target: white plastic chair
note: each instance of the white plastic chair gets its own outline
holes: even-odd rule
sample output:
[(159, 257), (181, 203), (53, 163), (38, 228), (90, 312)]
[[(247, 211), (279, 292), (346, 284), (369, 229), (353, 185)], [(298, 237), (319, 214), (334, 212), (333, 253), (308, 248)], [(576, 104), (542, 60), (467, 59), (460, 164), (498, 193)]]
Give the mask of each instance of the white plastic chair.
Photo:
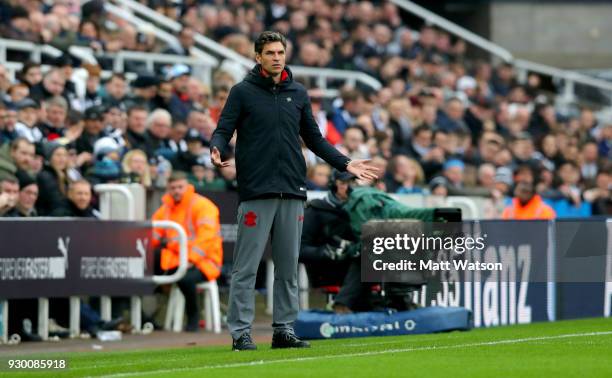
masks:
[[(219, 292), (216, 280), (199, 283), (196, 286), (197, 290), (202, 292), (204, 296), (204, 317), (207, 331), (212, 331), (215, 333), (221, 333), (221, 320)], [(185, 298), (177, 285), (173, 285), (170, 294), (168, 302), (164, 326), (164, 330), (171, 330), (175, 332), (181, 332), (183, 328), (183, 323), (185, 304)]]
[(207, 331), (212, 331), (215, 333), (221, 333), (221, 318), (219, 294), (218, 286), (216, 280), (212, 281), (203, 282), (197, 285), (197, 289), (202, 291), (204, 296), (204, 304), (205, 326)]

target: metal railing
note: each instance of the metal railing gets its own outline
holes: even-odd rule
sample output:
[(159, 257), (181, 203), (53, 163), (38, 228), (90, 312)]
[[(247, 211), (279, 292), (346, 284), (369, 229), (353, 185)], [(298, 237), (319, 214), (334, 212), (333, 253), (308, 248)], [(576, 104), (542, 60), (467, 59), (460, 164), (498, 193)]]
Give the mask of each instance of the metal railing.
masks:
[[(125, 200), (125, 207), (127, 211), (127, 215), (125, 220), (132, 221), (136, 220), (136, 205), (134, 196), (126, 184), (99, 184), (94, 187), (95, 192), (100, 193), (100, 210), (105, 219), (120, 219), (113, 215), (112, 210), (111, 196), (114, 193), (121, 195)], [(152, 225), (155, 228), (173, 229), (178, 233), (179, 251), (179, 265), (176, 271), (170, 275), (154, 275), (151, 280), (158, 285), (172, 283), (182, 279), (186, 272), (188, 265), (188, 250), (187, 252), (188, 239), (185, 231), (180, 225), (172, 221), (154, 221)], [(131, 296), (130, 300), (131, 316), (131, 323), (136, 331), (141, 331), (141, 316), (142, 300), (140, 296)], [(110, 296), (100, 296), (100, 306), (101, 318), (107, 321), (111, 319), (112, 302)], [(78, 323), (74, 326), (78, 331)]]
[(40, 62), (43, 54), (56, 58), (62, 55), (62, 51), (52, 46), (45, 44), (37, 44), (27, 41), (7, 39), (0, 39), (0, 60), (3, 64), (7, 62), (7, 50), (13, 50), (25, 52), (30, 52), (30, 57), (33, 61)]
[(403, 0), (391, 0), (392, 3), (405, 10), (425, 20), (429, 23), (437, 26), (453, 34), (458, 36), (467, 41), (498, 57), (507, 62), (512, 61), (514, 58), (512, 54), (506, 49), (470, 31), (458, 25), (451, 22), (421, 6), (411, 1)]
[[(68, 53), (86, 63), (97, 64), (100, 58), (112, 59), (114, 72), (125, 72), (128, 79), (132, 80), (136, 77), (136, 73), (125, 71), (126, 61), (144, 63), (147, 70), (154, 71), (155, 64), (184, 64), (192, 67), (194, 76), (202, 79), (204, 83), (210, 84), (212, 77), (212, 71), (219, 61), (202, 51), (195, 49), (194, 56), (189, 57), (169, 54), (152, 53), (123, 50), (116, 53), (96, 52), (88, 46), (69, 46)], [(25, 41), (5, 39), (0, 39), (0, 61), (7, 69), (12, 80), (16, 79), (16, 73), (22, 69), (23, 62), (6, 61), (7, 51), (13, 50), (29, 52), (33, 61), (40, 62), (43, 53), (54, 57), (62, 56), (62, 51), (48, 45), (38, 45)], [(102, 71), (102, 77), (106, 78), (111, 75), (112, 71)], [(44, 72), (50, 68), (46, 65), (41, 66)]]
[(175, 272), (170, 275), (154, 275), (152, 278), (155, 283), (159, 285), (174, 283), (183, 278), (188, 268), (188, 252), (187, 248), (188, 244), (188, 238), (186, 233), (182, 226), (173, 221), (167, 220), (163, 220), (159, 221), (153, 221), (152, 224), (154, 228), (174, 229), (178, 234), (179, 250), (179, 264)]
[[(382, 84), (375, 78), (362, 72), (356, 71), (333, 69), (298, 66), (290, 65), (291, 69), (295, 77), (313, 78), (317, 80), (317, 86), (327, 94), (338, 93), (334, 91), (329, 92), (327, 79), (339, 79), (344, 80), (350, 85), (354, 85), (360, 83), (376, 90), (382, 88)], [(250, 69), (255, 65), (254, 61), (219, 43), (199, 33), (195, 33), (194, 39), (197, 44), (223, 58), (239, 64), (242, 68)], [(181, 24), (133, 0), (115, 0), (121, 5), (140, 15), (149, 19), (175, 33), (178, 33), (182, 28)]]
[(131, 221), (135, 220), (135, 200), (132, 193), (125, 185), (117, 184), (98, 184), (94, 186), (94, 192), (101, 194), (100, 199), (100, 209), (103, 219), (113, 219), (111, 206), (112, 204), (111, 197), (112, 193), (117, 193), (124, 197), (127, 211), (127, 216), (125, 220)]
[(83, 60), (96, 62), (100, 59), (107, 59), (113, 62), (113, 72), (126, 72), (126, 62), (143, 62), (148, 72), (155, 72), (155, 65), (176, 64), (184, 64), (191, 67), (193, 76), (201, 79), (205, 84), (210, 85), (212, 78), (212, 71), (216, 63), (204, 57), (200, 57), (199, 52), (194, 51), (196, 56), (183, 56), (170, 54), (154, 53), (124, 50), (115, 53), (101, 52), (97, 52), (88, 47), (76, 46), (72, 46), (70, 51)]
[[(129, 12), (129, 10), (114, 5), (107, 2), (105, 2), (105, 10), (112, 14), (125, 20), (134, 25), (141, 30), (151, 31), (155, 36), (155, 37), (165, 42), (169, 45), (175, 47), (180, 45), (180, 44), (176, 36), (150, 23), (145, 21)], [(200, 50), (194, 47), (193, 53), (198, 55), (198, 58), (202, 59), (207, 65), (216, 66), (220, 63), (215, 57)], [(123, 3), (121, 0), (119, 3)]]
[(319, 68), (300, 66), (295, 66), (291, 65), (291, 70), (295, 77), (315, 77), (317, 80), (317, 86), (322, 89), (327, 89), (327, 85), (326, 81), (329, 79), (344, 79), (348, 85), (355, 86), (359, 82), (366, 85), (374, 90), (378, 90), (382, 88), (382, 84), (376, 79), (362, 72), (327, 68)]
[(402, 9), (423, 19), (427, 22), (447, 31), (448, 32), (471, 43), (476, 46), (505, 61), (513, 64), (518, 69), (519, 79), (526, 80), (528, 71), (543, 75), (563, 80), (563, 87), (561, 92), (560, 99), (566, 104), (576, 102), (575, 88), (575, 84), (579, 84), (609, 92), (612, 107), (612, 83), (594, 78), (574, 71), (562, 69), (514, 57), (512, 53), (500, 46), (440, 16), (409, 0), (392, 0), (390, 1)]

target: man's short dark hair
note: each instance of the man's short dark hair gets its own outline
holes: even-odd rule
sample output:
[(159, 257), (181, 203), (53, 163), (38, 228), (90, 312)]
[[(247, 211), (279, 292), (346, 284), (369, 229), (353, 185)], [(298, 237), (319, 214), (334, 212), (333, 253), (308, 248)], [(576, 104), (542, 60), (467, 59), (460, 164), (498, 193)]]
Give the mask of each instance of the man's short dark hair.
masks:
[(187, 180), (188, 178), (188, 176), (186, 172), (177, 170), (172, 172), (168, 179), (168, 183), (181, 180)]
[(219, 84), (213, 86), (213, 92), (214, 96), (221, 92), (226, 92), (226, 93), (230, 91), (230, 86), (226, 84)]
[[(19, 184), (19, 182), (16, 176), (15, 176), (12, 174), (8, 173), (0, 177), (0, 185), (6, 182), (13, 184)], [(2, 189), (0, 186), (0, 193), (2, 193)]]
[(273, 31), (263, 31), (258, 37), (255, 42), (254, 47), (256, 53), (261, 54), (265, 45), (266, 44), (276, 42), (281, 42), (284, 48), (286, 49), (287, 45), (286, 39), (281, 33)]
[(92, 185), (90, 182), (84, 179), (78, 179), (80, 180), (72, 181), (69, 185), (69, 191), (75, 190), (74, 189), (75, 187), (79, 185), (86, 185), (90, 187), (91, 190)]
[(113, 72), (110, 77), (107, 81), (108, 82), (109, 82), (116, 78), (122, 80), (122, 81), (126, 81), (127, 80), (125, 75), (123, 73), (117, 72)]
[(24, 137), (17, 137), (17, 138), (13, 140), (10, 144), (10, 151), (12, 152), (17, 150), (21, 144), (34, 145), (34, 143), (33, 143)]
[(356, 125), (351, 125), (346, 128), (344, 134), (346, 134), (346, 131), (353, 129), (360, 131), (361, 135), (362, 134), (364, 142), (367, 141), (368, 137), (367, 133), (364, 127), (358, 124), (354, 124)]
[(356, 101), (360, 98), (363, 98), (363, 95), (359, 90), (352, 88), (348, 89), (345, 89), (341, 91), (341, 97), (344, 103), (349, 102)]
[(432, 129), (428, 126), (424, 124), (417, 126), (413, 131), (413, 135), (418, 135), (423, 132), (432, 132)]
[(148, 109), (143, 105), (137, 104), (133, 104), (135, 105), (130, 106), (127, 111), (127, 115), (130, 116), (133, 111), (144, 111), (148, 113)]

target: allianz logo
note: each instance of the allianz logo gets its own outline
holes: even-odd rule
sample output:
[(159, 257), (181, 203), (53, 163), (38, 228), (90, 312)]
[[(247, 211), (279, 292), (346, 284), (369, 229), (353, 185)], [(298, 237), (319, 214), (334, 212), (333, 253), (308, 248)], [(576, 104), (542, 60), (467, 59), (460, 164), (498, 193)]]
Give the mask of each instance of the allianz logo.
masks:
[(409, 319), (402, 323), (399, 321), (375, 325), (358, 327), (353, 325), (333, 325), (328, 322), (322, 323), (319, 330), (321, 335), (326, 338), (330, 338), (335, 334), (366, 334), (375, 332), (396, 331), (402, 330), (413, 331), (416, 327), (416, 321)]

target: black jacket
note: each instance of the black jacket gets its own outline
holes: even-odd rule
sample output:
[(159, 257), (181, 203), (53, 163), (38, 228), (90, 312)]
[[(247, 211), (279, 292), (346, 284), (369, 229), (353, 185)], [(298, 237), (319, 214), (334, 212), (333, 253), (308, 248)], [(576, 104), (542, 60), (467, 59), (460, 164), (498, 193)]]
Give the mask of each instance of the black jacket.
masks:
[(171, 161), (172, 166), (173, 170), (187, 172), (191, 172), (193, 165), (198, 162), (198, 156), (193, 154), (188, 151), (180, 152), (175, 155), (175, 157)]
[(323, 199), (317, 199), (309, 202), (304, 214), (304, 221), (300, 245), (300, 261), (306, 264), (310, 284), (314, 287), (342, 284), (350, 265), (354, 263), (354, 259), (332, 260), (325, 250), (329, 247), (336, 248), (340, 246), (340, 239), (352, 241), (357, 241), (351, 229), (349, 215), (341, 208), (341, 204), (331, 200), (329, 196)]
[(91, 206), (90, 206), (83, 210), (78, 208), (74, 203), (67, 199), (66, 199), (61, 206), (58, 207), (53, 210), (50, 215), (54, 217), (72, 217), (89, 218), (93, 218), (97, 219), (98, 217), (97, 211)]
[[(146, 153), (147, 149), (147, 142), (146, 133), (140, 134), (133, 131), (128, 128), (124, 135), (124, 139), (129, 149), (139, 149)], [(148, 155), (148, 159), (153, 157)]]
[(83, 131), (81, 135), (77, 138), (75, 142), (75, 146), (77, 153), (88, 152), (93, 154), (94, 149), (94, 145), (97, 140), (104, 136), (104, 133), (99, 133), (96, 135), (91, 134), (87, 131)]
[(33, 209), (28, 213), (24, 213), (23, 211), (16, 207), (12, 209), (3, 216), (4, 217), (24, 218), (25, 217), (36, 217), (39, 215), (38, 214), (35, 209)]
[(341, 154), (323, 138), (312, 115), (310, 101), (304, 87), (292, 79), (291, 71), (286, 67), (287, 77), (276, 86), (271, 77), (261, 76), (261, 67), (257, 64), (243, 81), (232, 88), (216, 129), (213, 134), (210, 145), (224, 151), (235, 130), (237, 131), (236, 156), (237, 178), (240, 201), (271, 196), (280, 197), (306, 198), (306, 165), (300, 148), (300, 135), (308, 148), (338, 170), (345, 171), (349, 158)]
[[(66, 200), (66, 196), (62, 193), (58, 176), (54, 169), (49, 166), (44, 166), (37, 176), (37, 182), (39, 189), (39, 195), (36, 204), (36, 210), (40, 216), (49, 216), (53, 210), (63, 205), (64, 201)], [(67, 180), (63, 183), (66, 188), (68, 187), (68, 181)]]
[(170, 146), (169, 139), (161, 139), (154, 136), (151, 132), (147, 130), (144, 135), (145, 135), (145, 152), (149, 158), (157, 156), (159, 153), (158, 149), (171, 149)]

